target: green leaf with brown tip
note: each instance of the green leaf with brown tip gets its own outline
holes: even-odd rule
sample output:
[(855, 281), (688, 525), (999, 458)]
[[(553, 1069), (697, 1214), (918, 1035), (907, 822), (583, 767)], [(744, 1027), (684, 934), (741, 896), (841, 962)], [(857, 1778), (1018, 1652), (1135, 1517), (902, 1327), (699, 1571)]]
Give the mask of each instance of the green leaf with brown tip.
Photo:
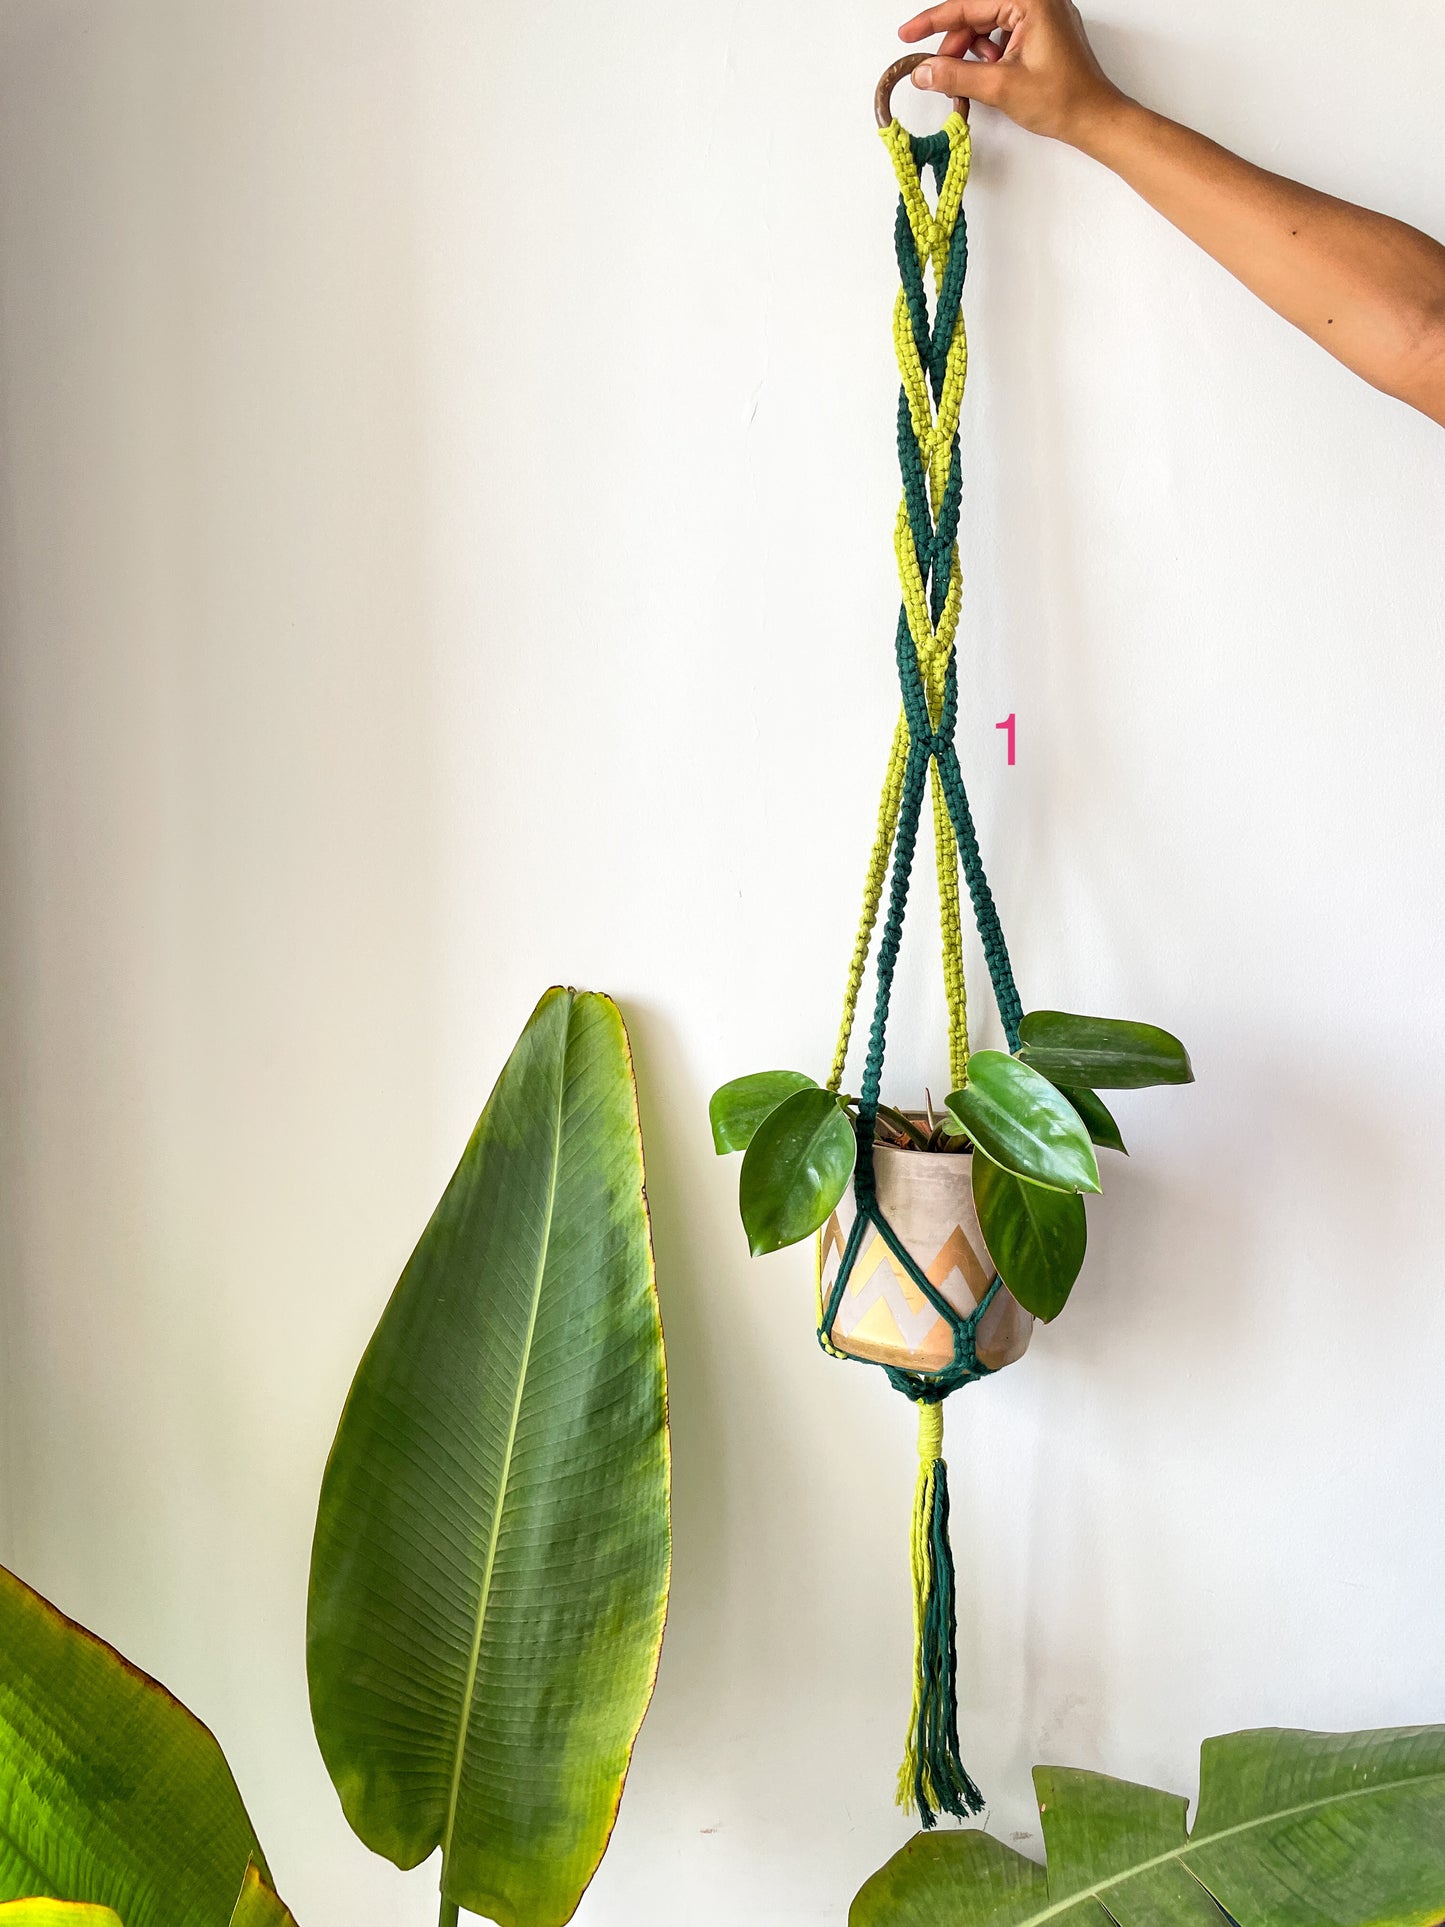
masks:
[(259, 1845), (227, 1763), (212, 1733), (159, 1684), (0, 1567), (0, 1901), (35, 1897), (111, 1908), (128, 1927), (225, 1927), (250, 1860), (264, 1866)]
[(248, 1867), (244, 1883), (231, 1917), (229, 1927), (296, 1927), (294, 1917), (254, 1864)]
[(631, 1059), (620, 1013), (607, 997), (555, 988), (544, 995), (506, 1065), (451, 1181), (392, 1295), (353, 1382), (323, 1480), (313, 1552), (308, 1619), (308, 1674), (316, 1735), (349, 1821), (367, 1845), (405, 1868), (441, 1849), (447, 1901), (514, 1927), (557, 1927), (570, 1918), (606, 1847), (658, 1661), (670, 1569), (669, 1463), (664, 1366)]

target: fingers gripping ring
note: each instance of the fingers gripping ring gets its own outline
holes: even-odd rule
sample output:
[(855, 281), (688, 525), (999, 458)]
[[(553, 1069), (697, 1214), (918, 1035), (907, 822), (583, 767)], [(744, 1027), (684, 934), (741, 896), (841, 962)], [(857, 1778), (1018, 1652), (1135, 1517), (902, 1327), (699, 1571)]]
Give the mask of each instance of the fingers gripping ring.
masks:
[[(875, 118), (879, 129), (888, 128), (893, 118), (892, 95), (899, 82), (932, 56), (925, 52), (915, 52), (903, 56), (889, 66), (879, 80), (874, 97)], [(951, 104), (964, 120), (968, 119), (969, 101), (955, 96)]]

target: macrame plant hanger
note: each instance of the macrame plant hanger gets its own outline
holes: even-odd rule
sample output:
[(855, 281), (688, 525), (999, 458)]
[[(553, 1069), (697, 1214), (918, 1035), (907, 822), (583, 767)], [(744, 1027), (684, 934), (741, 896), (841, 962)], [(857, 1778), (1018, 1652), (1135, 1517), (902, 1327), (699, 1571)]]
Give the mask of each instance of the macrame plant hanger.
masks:
[[(888, 899), (876, 960), (876, 991), (857, 1116), (856, 1212), (836, 1276), (824, 1303), (822, 1238), (818, 1247), (818, 1337), (826, 1352), (844, 1358), (829, 1337), (866, 1233), (875, 1231), (952, 1332), (953, 1361), (942, 1371), (922, 1373), (884, 1366), (891, 1383), (919, 1407), (919, 1465), (912, 1528), (915, 1651), (913, 1705), (897, 1797), (931, 1828), (940, 1812), (964, 1818), (982, 1811), (983, 1799), (960, 1758), (956, 1691), (955, 1604), (941, 1402), (953, 1391), (989, 1374), (977, 1355), (977, 1328), (1002, 1286), (996, 1276), (970, 1315), (960, 1314), (927, 1277), (879, 1208), (874, 1171), (874, 1131), (880, 1100), (889, 1008), (925, 791), (931, 789), (951, 1079), (961, 1085), (969, 1050), (958, 879), (961, 866), (1009, 1050), (1017, 1050), (1022, 1011), (998, 917), (986, 878), (954, 742), (958, 700), (956, 638), (962, 597), (957, 533), (962, 485), (958, 426), (968, 364), (961, 304), (968, 249), (962, 198), (972, 156), (965, 104), (958, 101), (940, 133), (911, 137), (891, 114), (892, 87), (924, 56), (912, 55), (890, 67), (876, 90), (877, 119), (899, 183), (894, 244), (901, 284), (894, 308), (893, 334), (901, 380), (896, 429), (903, 491), (894, 534), (902, 597), (894, 643), (903, 704), (891, 747), (828, 1088), (840, 1090), (860, 993), (886, 884)], [(931, 210), (921, 183), (925, 168), (933, 173), (937, 197)], [(930, 317), (924, 271), (931, 268), (935, 293)]]

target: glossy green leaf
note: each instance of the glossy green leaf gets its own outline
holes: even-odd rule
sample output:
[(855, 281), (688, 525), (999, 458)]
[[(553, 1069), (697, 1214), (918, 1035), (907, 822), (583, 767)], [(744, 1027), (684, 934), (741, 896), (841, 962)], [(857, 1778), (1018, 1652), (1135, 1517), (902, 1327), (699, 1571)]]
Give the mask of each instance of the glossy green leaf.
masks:
[(0, 1901), (40, 1895), (112, 1908), (128, 1927), (225, 1927), (249, 1861), (265, 1864), (233, 1777), (212, 1734), (160, 1685), (0, 1567)]
[(1111, 1112), (1094, 1091), (1060, 1084), (1059, 1088), (1083, 1121), (1093, 1143), (1098, 1146), (1113, 1149), (1125, 1155), (1127, 1151), (1118, 1126)]
[(293, 1917), (253, 1863), (247, 1870), (245, 1881), (230, 1919), (229, 1927), (297, 1927)]
[(772, 1111), (757, 1130), (744, 1156), (739, 1185), (740, 1211), (753, 1255), (761, 1255), (798, 1242), (820, 1229), (843, 1196), (854, 1168), (857, 1145), (853, 1127), (839, 1098), (833, 1092), (816, 1088), (798, 1092)]
[(0, 1903), (0, 1927), (123, 1927), (120, 1917), (108, 1907), (37, 1897)]
[(1202, 1752), (1199, 1812), (1192, 1836), (1186, 1834), (1187, 1802), (1179, 1796), (1081, 1771), (1040, 1767), (1034, 1775), (1048, 1858), (1047, 1871), (978, 1831), (919, 1835), (864, 1885), (850, 1909), (849, 1927), (1182, 1927), (1437, 1927), (1445, 1910), (1445, 1726), (1335, 1735), (1268, 1729), (1207, 1741)]
[(499, 1079), (455, 1173), (398, 1283), (354, 1379), (323, 1480), (313, 1551), (308, 1618), (308, 1675), (317, 1739), (349, 1820), (366, 1845), (406, 1868), (441, 1848), (446, 1899), (511, 1927), (556, 1927), (570, 1918), (605, 1849), (658, 1662), (670, 1573), (669, 1464), (664, 1365), (631, 1058), (619, 1011), (607, 997), (554, 988), (542, 998)]
[(1020, 1028), (1020, 1058), (1056, 1083), (1093, 1090), (1134, 1088), (1191, 1083), (1194, 1077), (1187, 1052), (1178, 1038), (1154, 1026), (1137, 1022), (1081, 1016), (1055, 1011), (1033, 1011), (1023, 1017)]
[(1054, 1319), (1066, 1303), (1085, 1257), (1087, 1229), (1083, 1197), (1031, 1183), (1002, 1168), (978, 1148), (973, 1154), (972, 1190), (984, 1243), (998, 1273), (1023, 1307), (1045, 1322)]
[(999, 1050), (979, 1050), (968, 1057), (966, 1086), (950, 1095), (946, 1108), (953, 1123), (996, 1163), (1019, 1176), (1059, 1190), (1097, 1192), (1100, 1188), (1097, 1162), (1085, 1124), (1072, 1104), (1047, 1078)]
[(791, 1071), (771, 1071), (744, 1076), (725, 1084), (714, 1093), (709, 1106), (709, 1115), (715, 1150), (720, 1154), (746, 1150), (762, 1121), (787, 1098), (802, 1090), (817, 1088), (815, 1080), (803, 1073)]

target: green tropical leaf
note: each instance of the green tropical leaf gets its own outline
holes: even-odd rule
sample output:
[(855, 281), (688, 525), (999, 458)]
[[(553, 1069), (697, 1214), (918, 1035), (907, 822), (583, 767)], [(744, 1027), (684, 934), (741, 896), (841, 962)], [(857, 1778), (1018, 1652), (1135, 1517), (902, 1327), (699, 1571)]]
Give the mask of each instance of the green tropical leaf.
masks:
[(1020, 1026), (1020, 1059), (1060, 1085), (1091, 1089), (1122, 1089), (1191, 1083), (1194, 1075), (1186, 1049), (1174, 1035), (1149, 1024), (1036, 1010), (1025, 1015)]
[(753, 1255), (761, 1255), (801, 1241), (823, 1226), (843, 1195), (855, 1166), (856, 1145), (855, 1131), (839, 1097), (828, 1090), (815, 1088), (795, 1093), (774, 1109), (758, 1128), (744, 1156), (739, 1183), (740, 1211)]
[(1113, 1149), (1127, 1156), (1127, 1150), (1114, 1117), (1102, 1100), (1091, 1090), (1062, 1085), (1058, 1087), (1085, 1124), (1092, 1142), (1097, 1146)]
[(1022, 1305), (1042, 1321), (1051, 1321), (1065, 1305), (1085, 1257), (1087, 1230), (1084, 1201), (1078, 1194), (1051, 1189), (1017, 1177), (976, 1148), (973, 1154), (972, 1191), (985, 1246), (1001, 1278)]
[(745, 1151), (762, 1121), (787, 1098), (801, 1090), (817, 1088), (816, 1080), (803, 1073), (791, 1071), (772, 1071), (748, 1075), (724, 1084), (713, 1095), (708, 1109), (715, 1150), (718, 1154)]
[(39, 1896), (111, 1908), (128, 1927), (225, 1927), (249, 1860), (265, 1863), (232, 1775), (213, 1735), (165, 1689), (0, 1567), (0, 1901)]
[(0, 1903), (0, 1927), (123, 1927), (120, 1917), (108, 1907), (37, 1897)]
[(229, 1927), (296, 1927), (293, 1915), (281, 1901), (254, 1864), (248, 1867), (244, 1883), (231, 1917)]
[(670, 1571), (669, 1466), (664, 1365), (631, 1059), (622, 1020), (609, 998), (554, 988), (542, 998), (501, 1075), (459, 1165), (392, 1295), (351, 1387), (322, 1485), (312, 1560), (308, 1621), (308, 1671), (314, 1727), (348, 1820), (367, 1846), (406, 1868), (441, 1848), (446, 1901), (513, 1927), (557, 1927), (571, 1916), (606, 1847), (658, 1661)]
[(1093, 1773), (1040, 1766), (1034, 1775), (1048, 1858), (1047, 1871), (979, 1831), (919, 1835), (863, 1886), (850, 1909), (849, 1927), (1168, 1927), (1436, 1927), (1445, 1916), (1445, 1726), (1330, 1735), (1275, 1729), (1244, 1732), (1204, 1742), (1200, 1799), (1193, 1835), (1186, 1834), (1186, 1799)]
[(952, 1122), (997, 1164), (1019, 1176), (1059, 1190), (1099, 1192), (1100, 1186), (1097, 1162), (1087, 1130), (1077, 1110), (1047, 1078), (1002, 1051), (980, 1050), (968, 1057), (966, 1086), (950, 1095), (946, 1104)]
[[(861, 1887), (849, 1910), (848, 1927), (1020, 1927), (1048, 1919), (1049, 1885), (1044, 1869), (980, 1830), (919, 1832)], [(1104, 1913), (1091, 1902), (1049, 1920), (1050, 1926), (1113, 1927)]]

